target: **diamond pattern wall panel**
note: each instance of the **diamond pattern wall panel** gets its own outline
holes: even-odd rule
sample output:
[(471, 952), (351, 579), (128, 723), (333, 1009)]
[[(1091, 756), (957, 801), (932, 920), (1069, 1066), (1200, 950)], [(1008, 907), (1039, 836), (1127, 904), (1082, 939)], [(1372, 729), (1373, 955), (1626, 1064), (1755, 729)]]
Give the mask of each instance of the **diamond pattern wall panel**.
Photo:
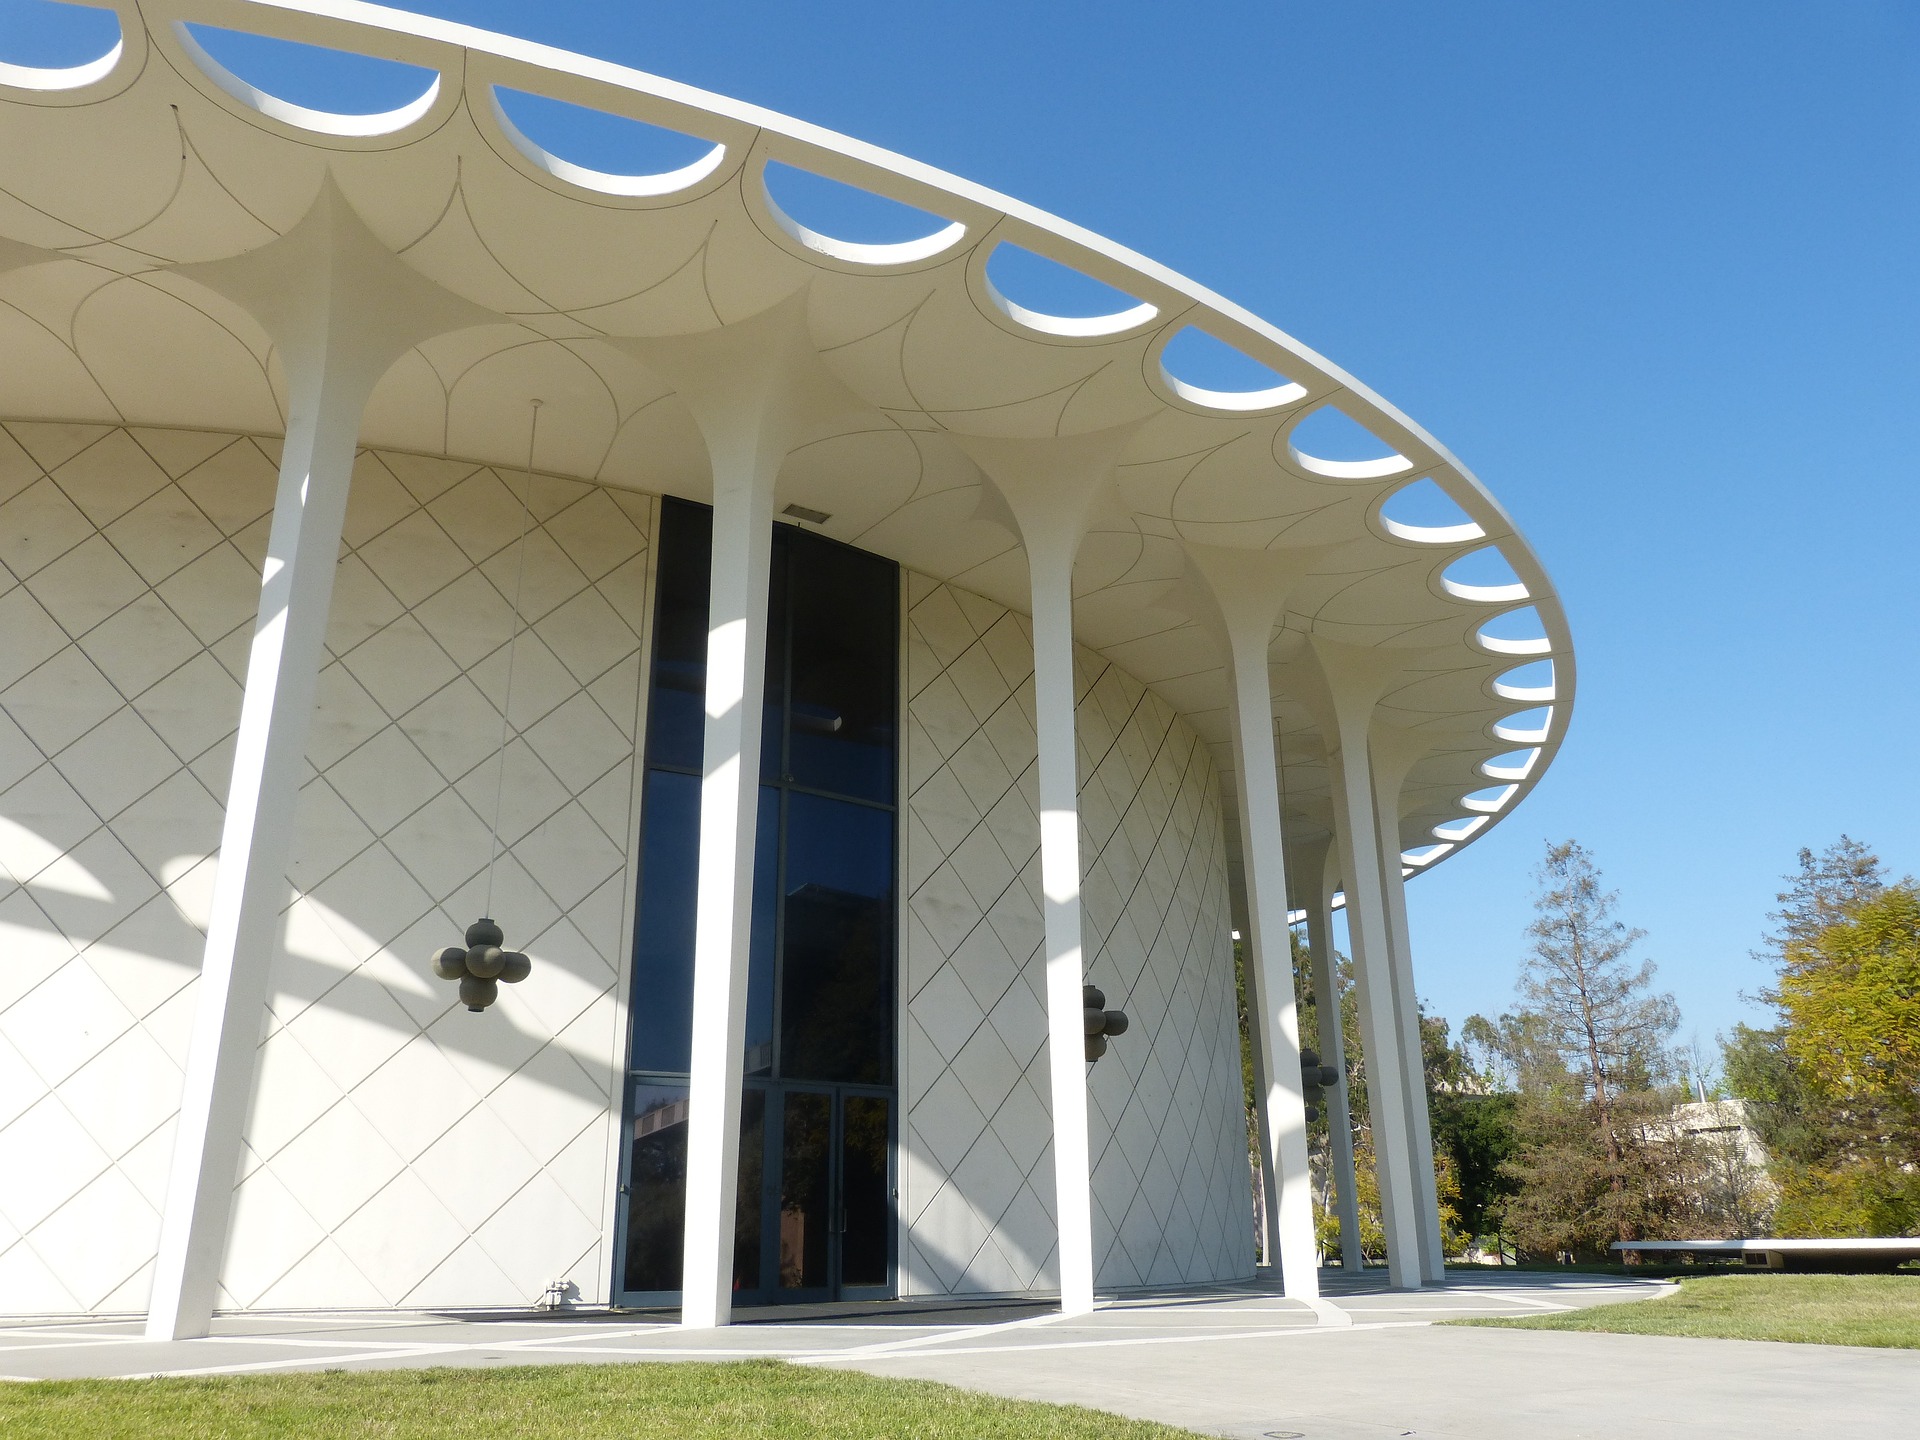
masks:
[[(908, 747), (904, 1199), (909, 1225), (902, 1284), (909, 1293), (1009, 1292), (1057, 1285), (1047, 1066), (1030, 628), (1025, 617), (963, 590), (910, 574), (908, 597)], [(1077, 718), (1088, 977), (1132, 1016), (1132, 1028), (1090, 1072), (1096, 1274), (1102, 1287), (1168, 1284), (1250, 1276), (1253, 1262), (1226, 882), (1215, 774), (1205, 746), (1163, 701), (1100, 656), (1077, 655)]]
[(141, 1310), (146, 1302), (203, 937), (199, 927), (210, 885), (274, 483), (271, 448), (232, 435), (80, 425), (10, 424), (0, 430), (0, 1314)]
[[(356, 470), (301, 803), (285, 943), (276, 964), (221, 1305), (525, 1304), (559, 1278), (600, 1299), (618, 1058), (613, 1021), (627, 879), (651, 499), (535, 476), (504, 778), (498, 763), (513, 592), (520, 579), (520, 476), (404, 455), (363, 455)], [(275, 442), (202, 432), (9, 423), (0, 444), (0, 1314), (139, 1311), (145, 1307), (274, 483)], [(483, 910), (495, 797), (504, 837), (491, 906), (537, 965), (482, 1017), (461, 1010), (425, 961)]]
[[(532, 1304), (553, 1280), (572, 1281), (581, 1300), (605, 1300), (611, 1152), (620, 1060), (615, 1026), (631, 840), (651, 498), (566, 480), (384, 452), (363, 454), (355, 473), (290, 873), (295, 889), (274, 983), (221, 1303), (237, 1308)], [(533, 958), (533, 974), (482, 1014), (468, 1012), (426, 963), (484, 913)], [(488, 880), (497, 810), (500, 852)], [(533, 517), (523, 546), (523, 492)], [(523, 624), (513, 643), (515, 592)]]

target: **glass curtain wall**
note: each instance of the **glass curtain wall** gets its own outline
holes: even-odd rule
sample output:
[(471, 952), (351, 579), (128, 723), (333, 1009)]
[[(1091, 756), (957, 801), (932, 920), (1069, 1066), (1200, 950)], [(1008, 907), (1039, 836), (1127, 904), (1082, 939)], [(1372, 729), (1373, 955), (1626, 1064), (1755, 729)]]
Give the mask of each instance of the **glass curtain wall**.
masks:
[[(742, 1301), (808, 1300), (891, 1293), (893, 1274), (898, 668), (898, 570), (889, 561), (784, 525), (774, 535), (744, 1067), (734, 1289)], [(705, 506), (663, 501), (634, 957), (618, 1293), (628, 1303), (671, 1300), (680, 1286), (711, 517)]]

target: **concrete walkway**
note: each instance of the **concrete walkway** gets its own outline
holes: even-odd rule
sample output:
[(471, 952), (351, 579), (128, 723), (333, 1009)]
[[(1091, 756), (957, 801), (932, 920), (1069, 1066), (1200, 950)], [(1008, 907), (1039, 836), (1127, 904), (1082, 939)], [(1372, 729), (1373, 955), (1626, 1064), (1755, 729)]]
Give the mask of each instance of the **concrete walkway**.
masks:
[(16, 1379), (253, 1373), (296, 1370), (763, 1357), (932, 1379), (1015, 1397), (1074, 1402), (1223, 1436), (1356, 1440), (1413, 1435), (1438, 1440), (1881, 1435), (1906, 1433), (1920, 1389), (1920, 1352), (1441, 1327), (1433, 1321), (1470, 1315), (1523, 1315), (1659, 1295), (1656, 1282), (1490, 1271), (1417, 1292), (1394, 1292), (1369, 1277), (1324, 1276), (1328, 1298), (1310, 1308), (1261, 1283), (1110, 1297), (1095, 1315), (1067, 1322), (1034, 1303), (916, 1301), (747, 1311), (726, 1331), (682, 1332), (668, 1314), (479, 1315), (390, 1313), (225, 1317), (209, 1339), (150, 1345), (132, 1320), (0, 1326), (0, 1377)]
[(1014, 1397), (1073, 1402), (1243, 1440), (1298, 1436), (1310, 1440), (1376, 1440), (1414, 1435), (1429, 1440), (1679, 1440), (1754, 1440), (1758, 1437), (1888, 1437), (1915, 1433), (1920, 1352), (1737, 1341), (1436, 1327), (1431, 1320), (1464, 1315), (1554, 1310), (1656, 1295), (1668, 1287), (1647, 1283), (1490, 1275), (1416, 1293), (1349, 1290), (1332, 1298), (1355, 1322), (1347, 1329), (1245, 1323), (1260, 1302), (1217, 1300), (1175, 1316), (1121, 1306), (1079, 1324), (854, 1362), (873, 1373), (917, 1376)]

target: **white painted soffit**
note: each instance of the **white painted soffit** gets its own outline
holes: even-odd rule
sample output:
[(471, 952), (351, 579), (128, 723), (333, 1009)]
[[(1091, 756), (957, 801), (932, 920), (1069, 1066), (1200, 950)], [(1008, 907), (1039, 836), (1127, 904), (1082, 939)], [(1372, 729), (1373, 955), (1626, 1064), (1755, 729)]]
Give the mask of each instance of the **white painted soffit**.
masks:
[[(701, 498), (708, 487), (704, 449), (678, 400), (625, 343), (739, 322), (803, 291), (814, 349), (812, 430), (783, 473), (780, 500), (830, 515), (821, 530), (1017, 608), (1025, 608), (1025, 562), (1008, 532), (982, 514), (978, 476), (951, 433), (1038, 438), (1132, 425), (1115, 496), (1084, 545), (1076, 575), (1077, 633), (1175, 705), (1227, 761), (1223, 659), (1179, 599), (1183, 541), (1310, 552), (1273, 650), (1292, 806), (1309, 825), (1325, 795), (1325, 766), (1287, 675), (1306, 635), (1408, 651), (1408, 673), (1383, 701), (1384, 719), (1433, 743), (1408, 780), (1405, 840), (1458, 849), (1510, 811), (1545, 771), (1564, 735), (1575, 682), (1571, 636), (1546, 572), (1492, 495), (1425, 430), (1323, 357), (1232, 302), (1109, 240), (960, 178), (770, 111), (623, 67), (470, 27), (343, 0), (120, 0), (121, 42), (95, 63), (55, 72), (0, 66), (0, 417), (279, 431), (285, 398), (270, 346), (252, 318), (171, 269), (256, 248), (297, 223), (329, 174), (371, 229), (413, 267), (500, 318), (413, 351), (386, 376), (365, 419), (368, 443), (506, 465), (526, 461), (528, 399), (542, 397), (538, 466), (606, 483)], [(374, 116), (335, 114), (268, 94), (221, 67), (193, 37), (196, 24), (240, 30), (402, 62), (431, 72), (412, 101)], [(703, 141), (660, 175), (614, 175), (547, 152), (502, 109), (501, 91), (530, 93), (671, 129)], [(927, 211), (923, 235), (886, 245), (830, 236), (779, 209), (764, 181), (769, 164), (808, 171)], [(987, 266), (998, 246), (1012, 244), (1079, 271), (1131, 298), (1108, 317), (1050, 316), (1001, 292)], [(1161, 352), (1190, 326), (1276, 372), (1248, 392), (1213, 392), (1170, 374)], [(1307, 438), (1331, 409), (1373, 434), (1387, 459), (1317, 459)], [(1392, 515), (1395, 494), (1437, 487), (1459, 512), (1444, 524), (1414, 525)], [(1489, 619), (1532, 608), (1538, 639), (1481, 638)], [(1552, 681), (1502, 675), (1548, 659)]]

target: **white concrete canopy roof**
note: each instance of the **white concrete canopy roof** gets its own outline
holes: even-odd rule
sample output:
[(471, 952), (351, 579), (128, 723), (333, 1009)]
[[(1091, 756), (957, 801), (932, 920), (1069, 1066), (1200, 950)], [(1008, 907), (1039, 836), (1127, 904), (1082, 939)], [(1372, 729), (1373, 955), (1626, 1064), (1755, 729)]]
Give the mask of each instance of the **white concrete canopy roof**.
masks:
[[(55, 72), (0, 64), (0, 417), (281, 432), (287, 401), (271, 343), (257, 320), (181, 269), (260, 248), (294, 228), (329, 183), (407, 267), (492, 317), (416, 348), (389, 370), (370, 403), (361, 436), (367, 444), (517, 467), (527, 461), (529, 400), (543, 400), (534, 464), (543, 470), (657, 493), (706, 498), (707, 455), (686, 408), (642, 359), (650, 339), (701, 332), (793, 305), (818, 360), (805, 439), (781, 473), (779, 501), (830, 516), (815, 528), (1021, 610), (1027, 607), (1026, 561), (1011, 534), (983, 511), (980, 475), (954, 436), (1039, 437), (1125, 429), (1117, 492), (1082, 547), (1076, 572), (1076, 636), (1151, 686), (1190, 720), (1230, 771), (1224, 654), (1183, 597), (1184, 543), (1289, 551), (1302, 570), (1271, 648), (1289, 827), (1301, 837), (1325, 828), (1328, 778), (1312, 709), (1308, 637), (1390, 653), (1400, 663), (1377, 714), (1417, 754), (1403, 794), (1401, 843), (1430, 863), (1496, 823), (1539, 778), (1564, 736), (1575, 677), (1568, 629), (1546, 573), (1495, 499), (1435, 438), (1340, 369), (1257, 317), (1168, 269), (1055, 217), (915, 162), (764, 110), (627, 68), (459, 25), (343, 0), (120, 0), (121, 43), (97, 62)], [(289, 103), (228, 72), (195, 41), (190, 25), (213, 25), (400, 61), (437, 74), (415, 101), (381, 116), (344, 116)], [(713, 142), (703, 157), (661, 176), (611, 176), (549, 153), (515, 127), (497, 97), (503, 88), (597, 109)], [(810, 171), (929, 212), (925, 237), (891, 245), (833, 238), (783, 213), (767, 191), (769, 163)], [(1010, 244), (1076, 269), (1133, 298), (1106, 319), (1046, 316), (1005, 297), (988, 277), (988, 260)], [(1285, 377), (1251, 393), (1210, 392), (1168, 374), (1161, 352), (1191, 326)], [(1388, 459), (1318, 459), (1295, 431), (1329, 409), (1372, 432)], [(1410, 486), (1439, 489), (1464, 515), (1423, 529), (1382, 513)], [(1531, 607), (1539, 639), (1482, 639), (1489, 620)], [(1477, 551), (1512, 577), (1466, 584), (1448, 569)], [(1551, 681), (1508, 682), (1503, 673), (1550, 659)], [(1510, 720), (1547, 705), (1544, 723)]]

